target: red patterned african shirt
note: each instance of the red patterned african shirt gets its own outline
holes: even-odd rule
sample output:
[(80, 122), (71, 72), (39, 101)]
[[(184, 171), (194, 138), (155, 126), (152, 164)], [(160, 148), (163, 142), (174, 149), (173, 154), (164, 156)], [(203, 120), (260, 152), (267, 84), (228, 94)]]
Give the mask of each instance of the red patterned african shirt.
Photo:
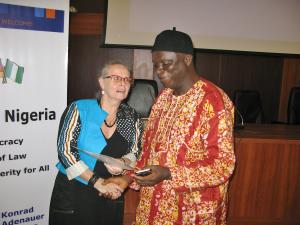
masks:
[(226, 224), (227, 196), (228, 180), (233, 171), (235, 160), (233, 144), (233, 104), (223, 91), (208, 81), (201, 79), (185, 94), (180, 96), (173, 95), (173, 90), (167, 88), (161, 93), (153, 107), (143, 137), (143, 153), (136, 167), (140, 168), (147, 165), (159, 165), (169, 167), (171, 172), (172, 179), (164, 181), (152, 187), (142, 187), (140, 193), (140, 202), (137, 210), (136, 225), (155, 224), (159, 225), (176, 224)]

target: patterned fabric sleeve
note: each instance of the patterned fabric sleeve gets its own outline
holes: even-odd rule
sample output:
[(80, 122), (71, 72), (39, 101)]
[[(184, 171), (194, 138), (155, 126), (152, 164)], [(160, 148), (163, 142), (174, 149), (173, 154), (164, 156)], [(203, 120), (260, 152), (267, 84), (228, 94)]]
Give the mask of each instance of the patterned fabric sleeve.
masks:
[(71, 103), (66, 109), (61, 117), (58, 135), (57, 144), (58, 157), (63, 166), (65, 167), (68, 179), (70, 180), (78, 176), (82, 173), (88, 168), (86, 164), (81, 160), (77, 149), (76, 148), (79, 135), (81, 128), (81, 123), (78, 110), (75, 103)]
[[(171, 181), (163, 181), (166, 182), (170, 182), (174, 189), (178, 191), (186, 191), (194, 189), (198, 189), (217, 186), (226, 182), (227, 182), (230, 176), (233, 172), (235, 160), (233, 144), (233, 107), (229, 98), (225, 95), (219, 98), (216, 98), (216, 94), (208, 94), (204, 99), (198, 111), (197, 117), (202, 118), (197, 127), (195, 127), (195, 134), (201, 134), (194, 137), (203, 143), (204, 147), (199, 155), (202, 155), (195, 162), (193, 165), (183, 165), (170, 168), (172, 179)], [(191, 154), (197, 157), (195, 152)]]

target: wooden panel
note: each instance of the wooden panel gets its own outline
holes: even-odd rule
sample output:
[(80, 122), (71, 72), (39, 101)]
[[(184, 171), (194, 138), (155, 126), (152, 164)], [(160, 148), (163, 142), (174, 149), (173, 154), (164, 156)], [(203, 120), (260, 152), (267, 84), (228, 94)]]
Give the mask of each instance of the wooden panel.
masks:
[(287, 122), (287, 111), (288, 101), (290, 90), (293, 86), (300, 86), (300, 59), (298, 58), (285, 58), (284, 60), (283, 71), (281, 87), (280, 103), (279, 108), (279, 113), (278, 120), (280, 121)]
[(214, 53), (205, 53), (197, 52), (196, 55), (195, 66), (200, 75), (216, 84), (224, 90), (232, 100), (235, 89), (247, 89), (258, 90), (261, 96), (263, 108), (265, 116), (265, 122), (269, 123), (273, 121), (277, 121), (279, 104), (282, 72), (282, 65), (283, 59), (282, 57), (257, 55)]
[(286, 143), (300, 143), (300, 126), (290, 126), (279, 124), (263, 124), (259, 125), (255, 124), (245, 124), (244, 129), (239, 129), (235, 130), (235, 140), (238, 141), (242, 140), (247, 139), (247, 142), (264, 143), (275, 143), (279, 144)]
[(281, 224), (287, 224), (288, 221), (293, 222), (300, 222), (300, 213), (299, 215), (300, 206), (299, 202), (300, 198), (300, 145), (294, 144), (274, 144), (250, 143), (246, 141), (241, 141), (236, 146), (237, 163), (235, 173), (231, 183), (230, 194), (230, 199), (229, 218), (230, 224), (234, 224), (235, 220), (240, 220), (252, 222), (252, 224), (260, 224), (264, 221), (275, 222), (281, 222)]
[(103, 34), (103, 28), (104, 14), (102, 13), (78, 13), (76, 14), (71, 14), (70, 19), (70, 27), (69, 31), (71, 35), (99, 35)]
[[(300, 224), (300, 132), (300, 126), (268, 125), (263, 126), (251, 125), (243, 131), (239, 131), (238, 138), (235, 139), (235, 150), (237, 159), (236, 168), (230, 184), (229, 197), (230, 205), (228, 219), (230, 225), (248, 225), (276, 224), (280, 225), (295, 224)], [(265, 134), (266, 130), (269, 134)]]
[(139, 191), (135, 191), (131, 189), (129, 189), (125, 194), (125, 198), (124, 215), (124, 220), (123, 224), (126, 225), (132, 225), (132, 221), (133, 223), (135, 220), (136, 209), (139, 201)]
[(196, 55), (195, 60), (195, 64), (196, 70), (199, 74), (201, 76), (217, 85), (220, 85), (221, 64), (222, 55), (217, 53), (205, 53), (197, 52)]
[(268, 123), (277, 120), (279, 102), (281, 81), (282, 59), (281, 57), (262, 56), (250, 55), (233, 55), (229, 54), (223, 56), (222, 59), (221, 80), (220, 85), (231, 98), (233, 97), (234, 90), (239, 89), (251, 89), (258, 90), (261, 96), (262, 104), (265, 116), (265, 122)]

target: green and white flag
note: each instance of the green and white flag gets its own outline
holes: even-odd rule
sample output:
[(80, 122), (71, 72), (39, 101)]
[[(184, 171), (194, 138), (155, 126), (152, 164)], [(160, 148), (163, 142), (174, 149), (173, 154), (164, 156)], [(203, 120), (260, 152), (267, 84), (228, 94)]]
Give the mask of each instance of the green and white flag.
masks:
[(1, 59), (0, 60), (0, 78), (3, 78), (4, 76), (4, 70)]
[(24, 67), (22, 67), (13, 62), (8, 59), (7, 58), (4, 73), (6, 78), (9, 78), (17, 83), (21, 84), (22, 82), (24, 70)]

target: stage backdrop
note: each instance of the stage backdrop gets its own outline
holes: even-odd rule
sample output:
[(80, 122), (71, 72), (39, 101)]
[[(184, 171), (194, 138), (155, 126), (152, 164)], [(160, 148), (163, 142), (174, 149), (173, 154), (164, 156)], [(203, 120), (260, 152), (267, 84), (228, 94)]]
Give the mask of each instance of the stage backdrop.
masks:
[(68, 51), (69, 0), (0, 0), (0, 127), (0, 225), (26, 224), (35, 225), (48, 225), (48, 213), (50, 198), (57, 170), (54, 166), (57, 162), (56, 141), (59, 120), (67, 101), (67, 73)]

